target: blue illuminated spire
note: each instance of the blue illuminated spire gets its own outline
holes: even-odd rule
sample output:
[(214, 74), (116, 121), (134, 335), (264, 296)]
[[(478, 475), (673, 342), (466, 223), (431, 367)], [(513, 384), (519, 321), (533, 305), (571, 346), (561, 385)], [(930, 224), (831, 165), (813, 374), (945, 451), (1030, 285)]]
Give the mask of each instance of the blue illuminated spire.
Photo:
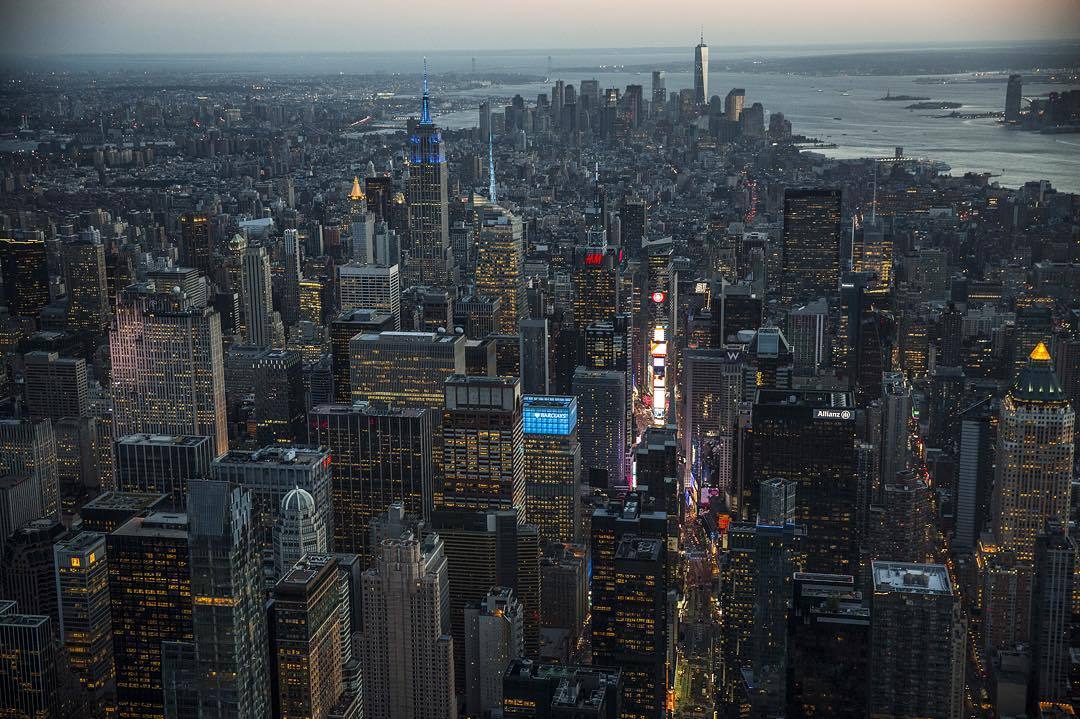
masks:
[(430, 103), (428, 83), (428, 69), (426, 57), (424, 59), (423, 82), (423, 93), (422, 102), (420, 123), (427, 125), (433, 124), (430, 112)]
[(492, 134), (489, 128), (489, 199), (492, 204), (497, 203), (496, 189), (495, 166), (493, 154), (493, 149)]

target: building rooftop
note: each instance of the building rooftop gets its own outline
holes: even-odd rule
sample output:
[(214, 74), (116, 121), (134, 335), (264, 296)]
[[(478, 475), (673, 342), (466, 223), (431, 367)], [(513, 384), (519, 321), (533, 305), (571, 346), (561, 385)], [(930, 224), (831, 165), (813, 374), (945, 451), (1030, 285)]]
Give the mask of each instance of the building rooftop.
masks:
[(874, 561), (872, 566), (872, 570), (875, 592), (897, 592), (913, 594), (953, 595), (953, 589), (947, 568), (943, 565), (894, 562), (880, 562)]
[(133, 517), (113, 532), (113, 536), (120, 536), (182, 540), (187, 540), (188, 534), (188, 519), (186, 514), (157, 512), (144, 517)]
[(661, 556), (664, 546), (663, 541), (658, 539), (629, 536), (621, 539), (616, 549), (615, 559), (623, 559), (645, 561), (655, 561)]
[(241, 465), (262, 464), (291, 465), (303, 467), (309, 467), (325, 462), (330, 458), (325, 450), (306, 447), (293, 447), (273, 445), (255, 451), (231, 450), (214, 460), (214, 465)]
[(178, 436), (168, 435), (131, 434), (117, 440), (117, 444), (130, 445), (150, 445), (191, 447), (210, 442), (210, 438), (206, 436), (194, 435), (182, 435)]
[(123, 511), (127, 510), (136, 511), (152, 507), (166, 499), (169, 495), (149, 492), (133, 492), (111, 491), (97, 496), (83, 506), (83, 512), (88, 509), (93, 510)]

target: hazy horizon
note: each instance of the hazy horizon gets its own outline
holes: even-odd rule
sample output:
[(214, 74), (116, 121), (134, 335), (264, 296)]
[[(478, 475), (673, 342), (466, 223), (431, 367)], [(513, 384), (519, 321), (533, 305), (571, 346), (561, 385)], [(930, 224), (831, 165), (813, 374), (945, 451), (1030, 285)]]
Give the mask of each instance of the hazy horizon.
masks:
[(661, 10), (640, 0), (599, 0), (585, 4), (564, 0), (551, 0), (542, 4), (523, 4), (511, 11), (495, 0), (449, 5), (438, 0), (415, 0), (404, 7), (393, 4), (355, 4), (314, 0), (301, 4), (277, 0), (265, 0), (254, 13), (251, 4), (205, 0), (86, 0), (77, 4), (64, 0), (39, 0), (5, 8), (5, 26), (0, 32), (0, 53), (10, 56), (106, 54), (208, 54), (386, 52), (498, 52), (593, 49), (670, 48), (694, 45), (703, 30), (706, 42), (716, 48), (770, 48), (812, 46), (844, 46), (1015, 43), (1076, 40), (1080, 34), (1080, 4), (1072, 0), (950, 0), (915, 0), (887, 6), (869, 6), (857, 0), (820, 0), (815, 4), (787, 6), (779, 14), (774, 6), (721, 7), (692, 0), (670, 0)]

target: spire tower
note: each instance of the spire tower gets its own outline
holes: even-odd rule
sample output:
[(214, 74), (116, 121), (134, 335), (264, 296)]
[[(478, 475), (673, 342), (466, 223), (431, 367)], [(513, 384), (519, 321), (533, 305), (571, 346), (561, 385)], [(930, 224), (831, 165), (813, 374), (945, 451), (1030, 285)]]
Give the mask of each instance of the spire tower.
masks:
[(493, 154), (493, 145), (492, 134), (489, 129), (488, 139), (489, 143), (489, 199), (494, 205), (497, 201), (495, 170), (495, 166)]
[(428, 81), (428, 66), (426, 56), (423, 62), (423, 75), (422, 98), (421, 114), (420, 123), (427, 125), (433, 125), (430, 110), (429, 84)]

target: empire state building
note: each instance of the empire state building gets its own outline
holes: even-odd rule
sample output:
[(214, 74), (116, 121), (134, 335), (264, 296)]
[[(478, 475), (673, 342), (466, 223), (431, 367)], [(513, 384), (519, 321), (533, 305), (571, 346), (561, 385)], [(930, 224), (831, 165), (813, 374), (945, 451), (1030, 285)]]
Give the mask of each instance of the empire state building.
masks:
[(411, 250), (406, 261), (406, 281), (409, 286), (423, 285), (441, 287), (447, 285), (452, 261), (449, 238), (448, 207), (448, 181), (447, 164), (441, 132), (431, 119), (426, 60), (425, 62), (421, 116), (415, 131), (409, 137), (407, 165), (408, 170), (407, 193)]

